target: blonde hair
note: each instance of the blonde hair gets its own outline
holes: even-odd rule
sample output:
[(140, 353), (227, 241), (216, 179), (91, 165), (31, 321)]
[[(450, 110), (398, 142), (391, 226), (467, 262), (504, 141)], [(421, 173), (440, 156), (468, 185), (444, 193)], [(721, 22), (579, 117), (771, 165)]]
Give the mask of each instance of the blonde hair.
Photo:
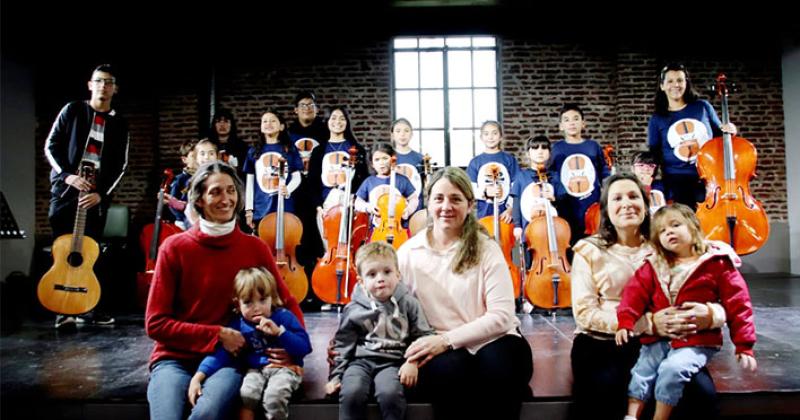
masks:
[(399, 266), (396, 252), (392, 246), (383, 241), (378, 241), (376, 242), (371, 242), (360, 247), (356, 253), (355, 258), (357, 271), (360, 276), (362, 273), (362, 265), (369, 260), (379, 258), (390, 259), (394, 265), (395, 269), (399, 271)]
[(653, 217), (650, 233), (651, 242), (658, 254), (672, 266), (677, 256), (672, 252), (664, 248), (659, 238), (659, 233), (665, 226), (670, 215), (674, 217), (681, 222), (686, 225), (692, 238), (692, 248), (696, 255), (701, 255), (705, 253), (707, 249), (704, 239), (702, 230), (694, 211), (686, 205), (679, 203), (672, 203), (657, 210)]
[[(484, 227), (478, 223), (477, 218), (474, 211), (469, 211), (462, 227), (461, 237), (461, 241), (454, 259), (451, 268), (456, 274), (461, 274), (479, 263), (481, 251), (482, 251), (480, 233), (488, 238), (488, 234)], [(433, 186), (444, 177), (447, 180), (462, 192), (470, 206), (475, 202), (475, 198), (470, 179), (465, 171), (457, 167), (445, 167), (434, 173), (427, 187), (425, 196), (428, 197), (428, 202), (426, 207), (429, 207), (429, 203)], [(432, 232), (433, 227), (431, 223), (428, 226), (428, 233)]]
[(234, 285), (235, 297), (240, 300), (251, 299), (255, 296), (256, 292), (263, 297), (270, 296), (272, 299), (272, 307), (282, 306), (283, 302), (278, 292), (277, 282), (274, 276), (267, 270), (262, 267), (253, 267), (240, 270), (236, 275)]

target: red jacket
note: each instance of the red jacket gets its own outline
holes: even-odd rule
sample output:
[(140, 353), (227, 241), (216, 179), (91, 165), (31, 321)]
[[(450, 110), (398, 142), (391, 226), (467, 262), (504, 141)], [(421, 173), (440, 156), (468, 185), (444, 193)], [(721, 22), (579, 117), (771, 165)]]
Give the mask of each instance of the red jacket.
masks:
[[(669, 277), (669, 266), (656, 255), (649, 256), (625, 286), (617, 312), (620, 329), (632, 330), (636, 321), (646, 312), (655, 312), (670, 306), (678, 306), (685, 302), (719, 303), (724, 307), (732, 341), (735, 345), (737, 354), (741, 353), (753, 355), (753, 347), (756, 341), (752, 306), (747, 286), (743, 278), (735, 266), (739, 259), (726, 244), (715, 242), (708, 242), (709, 248), (680, 287), (674, 302), (670, 302), (667, 286)], [(699, 331), (682, 339), (673, 339), (670, 345), (674, 348), (693, 346), (720, 347), (722, 343), (721, 329)], [(656, 336), (643, 336), (640, 341), (645, 345), (662, 339)]]
[(200, 231), (198, 224), (188, 231), (169, 237), (160, 248), (146, 311), (145, 326), (148, 336), (156, 342), (150, 361), (151, 365), (160, 359), (174, 359), (200, 362), (204, 356), (213, 352), (217, 343), (220, 329), (227, 325), (232, 314), (235, 276), (240, 269), (258, 266), (264, 267), (274, 275), (277, 280), (279, 294), (284, 302), (284, 307), (294, 313), (303, 325), (303, 316), (296, 301), (290, 294), (279, 273), (271, 253), (265, 244), (257, 237), (246, 235), (236, 227), (233, 232), (220, 236), (210, 236)]

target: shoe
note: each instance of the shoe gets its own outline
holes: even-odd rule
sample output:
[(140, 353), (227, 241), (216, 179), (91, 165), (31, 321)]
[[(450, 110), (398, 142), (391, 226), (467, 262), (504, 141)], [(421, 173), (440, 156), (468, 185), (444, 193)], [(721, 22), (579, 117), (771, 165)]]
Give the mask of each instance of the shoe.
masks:
[(57, 329), (64, 329), (76, 326), (76, 321), (75, 317), (63, 315), (57, 315), (56, 318), (54, 327)]
[(320, 306), (320, 311), (332, 311), (334, 308), (335, 307), (331, 304), (324, 304)]
[(93, 311), (77, 316), (75, 320), (78, 324), (107, 325), (112, 325), (116, 322), (114, 318), (106, 314), (94, 311)]

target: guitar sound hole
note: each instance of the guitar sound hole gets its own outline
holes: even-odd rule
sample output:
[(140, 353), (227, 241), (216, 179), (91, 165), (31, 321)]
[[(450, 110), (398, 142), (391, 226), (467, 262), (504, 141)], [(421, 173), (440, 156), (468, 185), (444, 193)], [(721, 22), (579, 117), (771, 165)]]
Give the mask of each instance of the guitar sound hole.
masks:
[(76, 267), (82, 265), (83, 259), (82, 255), (77, 252), (73, 252), (67, 257), (67, 261), (71, 266)]

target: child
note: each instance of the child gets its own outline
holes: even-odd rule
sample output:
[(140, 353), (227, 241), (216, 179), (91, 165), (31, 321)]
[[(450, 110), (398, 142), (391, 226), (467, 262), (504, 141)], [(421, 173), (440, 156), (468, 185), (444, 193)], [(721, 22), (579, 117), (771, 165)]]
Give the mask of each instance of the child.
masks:
[(186, 231), (190, 226), (184, 213), (186, 206), (189, 186), (189, 182), (197, 167), (194, 148), (196, 143), (195, 140), (187, 140), (181, 146), (179, 151), (183, 165), (183, 169), (181, 173), (175, 177), (171, 185), (169, 194), (165, 194), (165, 198), (168, 202), (169, 207), (176, 220), (175, 224)]
[(596, 141), (582, 138), (582, 131), (585, 127), (584, 114), (580, 107), (576, 104), (565, 104), (560, 111), (560, 120), (559, 127), (564, 135), (564, 139), (553, 144), (550, 170), (558, 176), (560, 181), (556, 193), (557, 207), (561, 216), (569, 223), (572, 234), (570, 246), (585, 235), (585, 213), (590, 206), (599, 200), (601, 181), (611, 173), (605, 162), (601, 147)]
[[(472, 182), (477, 200), (477, 219), (493, 215), (493, 205), (492, 200), (498, 200), (500, 217), (503, 222), (512, 223), (512, 215), (513, 199), (509, 198), (512, 181), (516, 178), (519, 168), (517, 161), (512, 155), (499, 149), (504, 134), (498, 121), (486, 121), (481, 125), (480, 137), (485, 146), (485, 151), (471, 160), (468, 166), (467, 172)], [(494, 166), (498, 169), (497, 186), (493, 182), (491, 170)]]
[[(194, 150), (195, 154), (196, 168), (199, 168), (204, 165), (211, 162), (217, 161), (218, 153), (217, 145), (207, 138), (203, 138), (196, 143)], [(184, 213), (186, 218), (185, 222), (188, 227), (198, 223), (199, 217), (195, 211), (193, 206), (186, 206)]]
[(652, 216), (658, 208), (663, 207), (666, 203), (661, 182), (655, 180), (658, 168), (656, 161), (652, 153), (648, 151), (643, 151), (635, 154), (633, 157), (632, 171), (634, 174), (645, 187), (646, 192), (649, 194), (650, 202), (650, 212)]
[[(270, 272), (261, 268), (247, 268), (239, 271), (234, 279), (235, 294), (234, 303), (241, 315), (228, 326), (242, 333), (246, 342), (245, 347), (237, 357), (232, 355), (219, 344), (214, 354), (206, 357), (191, 380), (188, 393), (189, 401), (194, 406), (201, 392), (204, 380), (222, 367), (242, 366), (248, 368), (240, 390), (243, 404), (240, 419), (252, 419), (259, 404), (265, 411), (267, 419), (286, 419), (288, 415), (288, 402), (293, 392), (297, 390), (302, 380), (303, 368), (303, 358), (312, 351), (308, 334), (292, 312), (281, 307), (282, 302), (279, 296), (276, 281)], [(265, 351), (275, 348), (285, 349), (291, 361), (287, 364), (273, 363)]]
[(366, 418), (366, 405), (370, 390), (374, 387), (375, 394), (384, 419), (405, 419), (406, 401), (402, 385), (412, 387), (416, 385), (418, 372), (416, 364), (404, 361), (404, 354), (409, 344), (419, 337), (433, 333), (419, 304), (400, 280), (397, 256), (393, 248), (384, 242), (372, 242), (360, 248), (355, 256), (359, 283), (354, 290), (352, 300), (345, 308), (335, 337), (333, 350), (337, 353), (325, 391), (330, 395), (340, 390), (339, 419)]
[[(294, 214), (294, 204), (290, 196), (300, 185), (303, 167), (302, 158), (292, 142), (285, 128), (285, 123), (276, 111), (269, 109), (261, 116), (261, 131), (255, 145), (248, 150), (244, 165), (243, 172), (247, 175), (245, 212), (246, 222), (251, 229), (256, 229), (261, 219), (277, 210), (277, 194), (281, 193), (284, 197), (284, 211)], [(277, 178), (280, 174), (280, 159), (284, 159), (287, 174), (286, 184), (279, 193)]]
[[(545, 135), (528, 138), (526, 145), (531, 164), (531, 168), (520, 170), (513, 184), (510, 194), (514, 199), (513, 214), (515, 227), (513, 232), (518, 240), (533, 217), (543, 204), (551, 205), (554, 200), (554, 185), (559, 181), (553, 173), (547, 173), (546, 168), (550, 158), (550, 141)], [(547, 179), (546, 183), (542, 183), (540, 176), (544, 173)], [(556, 209), (551, 208), (553, 216), (557, 215)]]
[(423, 208), (422, 191), (422, 179), (420, 173), (420, 169), (423, 165), (423, 160), (424, 156), (420, 153), (412, 149), (409, 145), (413, 135), (413, 130), (410, 122), (404, 118), (399, 118), (392, 123), (391, 130), (391, 140), (396, 152), (398, 171), (404, 174), (410, 180), (414, 187), (418, 198), (418, 205), (415, 211), (419, 211)]
[[(391, 159), (396, 153), (389, 143), (379, 143), (374, 148), (372, 154), (372, 165), (376, 174), (369, 177), (361, 184), (356, 193), (355, 209), (372, 215), (373, 226), (380, 226), (380, 211), (378, 207), (378, 199), (383, 195), (389, 193), (391, 178)], [(418, 195), (411, 181), (402, 174), (395, 173), (395, 196), (405, 198), (407, 202), (404, 212), (401, 216), (401, 220), (406, 220), (417, 209)]]
[[(636, 321), (647, 312), (653, 313), (670, 306), (679, 306), (686, 302), (720, 302), (725, 311), (732, 341), (735, 345), (737, 359), (743, 368), (755, 370), (756, 366), (753, 349), (756, 339), (752, 307), (746, 283), (736, 268), (742, 262), (727, 244), (715, 241), (705, 241), (696, 216), (688, 206), (676, 203), (659, 209), (654, 216), (651, 228), (651, 241), (657, 252), (646, 259), (644, 265), (638, 269), (626, 285), (617, 312), (618, 320), (617, 345), (626, 344)], [(629, 387), (629, 404), (626, 419), (635, 419), (640, 415), (645, 401), (655, 392), (656, 404), (655, 418), (667, 418), (682, 396), (684, 386), (722, 346), (722, 333), (719, 327), (668, 341), (652, 336), (641, 337), (642, 346), (639, 358), (632, 371), (632, 377)]]

